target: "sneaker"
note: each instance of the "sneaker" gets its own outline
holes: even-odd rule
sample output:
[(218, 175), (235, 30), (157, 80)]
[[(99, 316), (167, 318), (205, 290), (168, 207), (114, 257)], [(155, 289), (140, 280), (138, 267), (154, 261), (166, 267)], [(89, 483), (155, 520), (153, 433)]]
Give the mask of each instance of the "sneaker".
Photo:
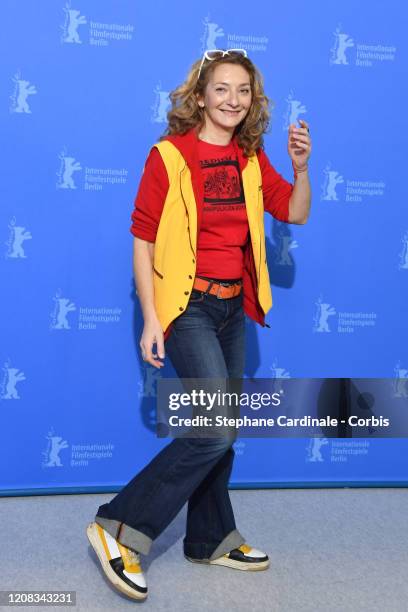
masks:
[(96, 522), (91, 522), (87, 528), (87, 536), (100, 561), (105, 574), (112, 584), (120, 591), (126, 595), (134, 599), (146, 599), (148, 592), (146, 581), (140, 565), (140, 554), (124, 546), (116, 540)]
[(189, 557), (185, 555), (188, 560), (195, 562), (227, 566), (234, 569), (254, 571), (263, 570), (269, 568), (269, 558), (267, 554), (247, 544), (243, 544), (220, 557), (213, 560), (195, 559)]

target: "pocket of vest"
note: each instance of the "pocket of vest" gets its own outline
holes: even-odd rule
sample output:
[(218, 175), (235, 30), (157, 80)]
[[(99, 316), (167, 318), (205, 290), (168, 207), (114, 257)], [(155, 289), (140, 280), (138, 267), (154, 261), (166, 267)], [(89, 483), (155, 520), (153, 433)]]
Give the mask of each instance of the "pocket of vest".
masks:
[(162, 279), (163, 279), (163, 275), (153, 266), (153, 271)]

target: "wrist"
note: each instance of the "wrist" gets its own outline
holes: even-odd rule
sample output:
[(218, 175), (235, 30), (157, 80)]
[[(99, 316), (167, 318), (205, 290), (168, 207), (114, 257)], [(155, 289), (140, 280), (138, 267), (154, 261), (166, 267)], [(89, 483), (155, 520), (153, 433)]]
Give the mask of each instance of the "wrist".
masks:
[(295, 177), (295, 179), (297, 175), (301, 173), (309, 171), (308, 170), (308, 164), (303, 164), (305, 165), (298, 167), (292, 160), (292, 165)]
[(144, 324), (147, 325), (155, 324), (159, 321), (156, 313), (154, 307), (151, 307), (147, 309), (143, 313)]

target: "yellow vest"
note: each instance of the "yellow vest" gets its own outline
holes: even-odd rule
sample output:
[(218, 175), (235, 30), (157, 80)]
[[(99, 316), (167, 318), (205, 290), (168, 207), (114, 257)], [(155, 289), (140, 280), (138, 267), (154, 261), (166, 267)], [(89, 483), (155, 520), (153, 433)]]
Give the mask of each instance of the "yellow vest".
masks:
[[(197, 206), (194, 195), (190, 170), (182, 154), (174, 144), (166, 139), (155, 144), (164, 162), (169, 180), (169, 188), (161, 216), (155, 240), (153, 273), (154, 279), (154, 300), (156, 312), (164, 331), (172, 321), (186, 310), (192, 289), (195, 276), (197, 256)], [(250, 234), (248, 246), (252, 246), (252, 254), (256, 275), (256, 295), (264, 316), (272, 306), (272, 296), (266, 257), (264, 225), (264, 213), (262, 187), (262, 175), (257, 156), (255, 154), (247, 159), (247, 163), (241, 172)], [(248, 267), (244, 267), (244, 309), (250, 314), (245, 306), (245, 288), (251, 281)], [(248, 252), (245, 258), (248, 262)]]

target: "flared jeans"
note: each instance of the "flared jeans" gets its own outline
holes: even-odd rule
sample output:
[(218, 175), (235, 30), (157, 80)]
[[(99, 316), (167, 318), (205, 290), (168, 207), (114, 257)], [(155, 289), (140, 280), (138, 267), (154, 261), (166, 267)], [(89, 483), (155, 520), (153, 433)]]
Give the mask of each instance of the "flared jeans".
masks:
[[(99, 506), (95, 520), (115, 538), (124, 545), (143, 554), (148, 554), (152, 543), (170, 523), (188, 501), (186, 529), (183, 545), (185, 555), (198, 559), (214, 559), (243, 544), (245, 540), (237, 529), (228, 490), (235, 452), (233, 448), (234, 436), (186, 438), (176, 437), (165, 447), (109, 502)], [(244, 373), (245, 349), (245, 317), (243, 307), (243, 290), (234, 298), (220, 299), (215, 295), (193, 289), (186, 310), (174, 320), (171, 333), (165, 344), (165, 350), (179, 378), (242, 378)]]

